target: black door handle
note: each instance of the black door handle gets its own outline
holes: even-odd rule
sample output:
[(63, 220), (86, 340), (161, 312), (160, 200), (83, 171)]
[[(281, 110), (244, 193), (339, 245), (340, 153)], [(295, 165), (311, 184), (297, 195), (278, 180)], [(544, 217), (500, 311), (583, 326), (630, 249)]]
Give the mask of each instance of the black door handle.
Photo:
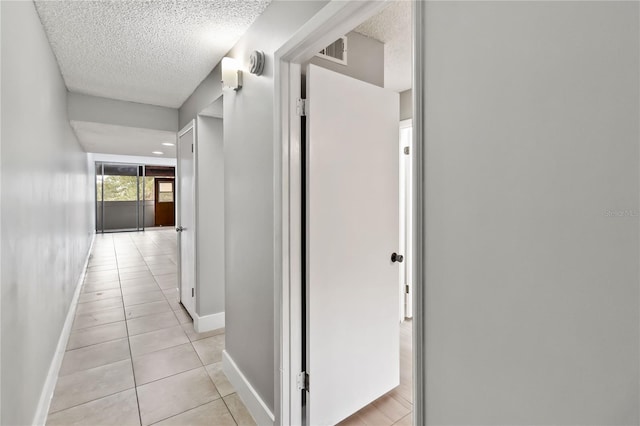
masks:
[(402, 256), (404, 255), (400, 255), (394, 252), (391, 256), (391, 261), (393, 262), (397, 262), (399, 263), (403, 262), (404, 257)]

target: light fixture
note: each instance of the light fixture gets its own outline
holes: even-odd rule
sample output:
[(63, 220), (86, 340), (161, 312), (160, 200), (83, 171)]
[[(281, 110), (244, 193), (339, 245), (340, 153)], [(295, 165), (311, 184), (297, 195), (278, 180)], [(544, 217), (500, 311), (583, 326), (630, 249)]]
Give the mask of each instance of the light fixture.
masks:
[(242, 88), (242, 72), (239, 68), (238, 63), (232, 58), (226, 57), (222, 59), (222, 81), (223, 89), (225, 88), (232, 89), (236, 91)]
[(164, 153), (160, 151), (153, 151), (152, 154), (161, 155), (165, 154)]
[(167, 146), (175, 146), (175, 144), (173, 143), (165, 142), (163, 143), (162, 144), (162, 145)]

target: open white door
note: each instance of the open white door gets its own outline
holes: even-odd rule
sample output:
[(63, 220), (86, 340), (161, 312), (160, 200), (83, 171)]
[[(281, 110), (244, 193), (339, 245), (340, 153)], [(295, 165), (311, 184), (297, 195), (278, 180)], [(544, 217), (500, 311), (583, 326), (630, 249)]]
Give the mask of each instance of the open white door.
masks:
[(333, 425), (399, 385), (399, 264), (391, 261), (392, 253), (399, 251), (399, 160), (398, 156), (399, 132), (399, 97), (396, 93), (310, 64), (307, 73), (307, 101), (308, 109), (306, 138), (306, 370), (309, 375), (309, 390), (307, 398), (307, 425)]
[(196, 136), (195, 121), (192, 121), (178, 133), (177, 160), (177, 171), (176, 175), (177, 181), (176, 228), (178, 232), (179, 270), (178, 274), (179, 290), (179, 297), (182, 304), (192, 317), (195, 318), (196, 269), (195, 260), (196, 243), (195, 216), (195, 163), (194, 158), (195, 154)]

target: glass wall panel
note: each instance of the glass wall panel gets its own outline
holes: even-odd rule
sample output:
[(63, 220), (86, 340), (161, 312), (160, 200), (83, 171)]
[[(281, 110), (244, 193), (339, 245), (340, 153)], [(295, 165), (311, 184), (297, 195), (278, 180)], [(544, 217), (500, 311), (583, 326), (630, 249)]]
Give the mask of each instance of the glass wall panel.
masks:
[(96, 213), (96, 232), (103, 232), (102, 212), (103, 214), (103, 196), (102, 198), (103, 190), (103, 167), (102, 163), (96, 163)]
[[(144, 229), (143, 222), (144, 217), (142, 196), (144, 192), (141, 173), (141, 166), (134, 164), (98, 163), (96, 168), (97, 232), (104, 232), (127, 231)], [(98, 175), (99, 167), (102, 173)]]

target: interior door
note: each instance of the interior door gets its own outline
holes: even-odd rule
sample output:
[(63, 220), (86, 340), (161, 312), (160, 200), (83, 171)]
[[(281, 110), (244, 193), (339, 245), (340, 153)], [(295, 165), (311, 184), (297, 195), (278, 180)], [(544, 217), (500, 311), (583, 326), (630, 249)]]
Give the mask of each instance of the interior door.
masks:
[(174, 179), (165, 179), (157, 178), (154, 180), (155, 184), (155, 221), (154, 219), (155, 226), (174, 226), (175, 222), (175, 202)]
[(178, 233), (179, 261), (179, 271), (178, 275), (180, 300), (182, 304), (192, 317), (195, 317), (195, 296), (196, 282), (195, 263), (196, 247), (195, 240), (196, 236), (195, 223), (195, 135), (195, 122), (193, 121), (178, 133), (177, 156), (177, 189), (178, 199), (176, 208), (177, 214), (176, 229)]
[(309, 375), (309, 389), (307, 397), (307, 425), (333, 425), (399, 385), (399, 264), (390, 260), (399, 247), (399, 97), (396, 93), (310, 64), (307, 72), (306, 167), (306, 265), (306, 301), (305, 314), (306, 370)]

